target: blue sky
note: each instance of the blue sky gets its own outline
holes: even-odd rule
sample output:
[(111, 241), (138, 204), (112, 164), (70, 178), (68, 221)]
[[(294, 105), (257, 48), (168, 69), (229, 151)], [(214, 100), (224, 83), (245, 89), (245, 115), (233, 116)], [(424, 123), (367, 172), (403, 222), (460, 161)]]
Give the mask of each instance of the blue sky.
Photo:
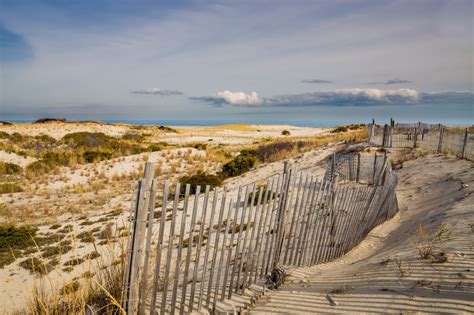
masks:
[(251, 116), (277, 120), (308, 118), (305, 114), (349, 118), (356, 113), (369, 116), (372, 112), (395, 116), (408, 112), (421, 116), (412, 118), (420, 121), (425, 113), (441, 120), (451, 111), (458, 114), (450, 119), (473, 123), (473, 4), (472, 0), (352, 1), (102, 1), (57, 0), (51, 1), (0, 1), (0, 113), (5, 119), (41, 117), (47, 115), (97, 119), (210, 119), (244, 120)]

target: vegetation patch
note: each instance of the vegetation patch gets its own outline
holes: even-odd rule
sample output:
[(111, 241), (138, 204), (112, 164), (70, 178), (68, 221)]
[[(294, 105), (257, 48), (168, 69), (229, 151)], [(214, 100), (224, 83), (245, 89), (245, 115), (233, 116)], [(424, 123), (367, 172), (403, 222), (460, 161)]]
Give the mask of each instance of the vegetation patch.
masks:
[(13, 248), (25, 249), (33, 244), (32, 239), (36, 236), (37, 229), (28, 226), (16, 227), (10, 225), (6, 226), (0, 226), (0, 251), (4, 251)]
[(5, 162), (0, 162), (0, 175), (13, 175), (18, 174), (22, 172), (22, 168), (19, 165), (11, 163)]
[(222, 175), (225, 177), (231, 177), (238, 176), (248, 171), (253, 168), (256, 162), (256, 151), (252, 150), (242, 150), (240, 154), (230, 161), (223, 166), (222, 171)]
[(170, 127), (161, 125), (161, 126), (158, 127), (159, 130), (164, 132), (173, 133), (177, 133), (177, 130), (174, 129)]
[(206, 174), (202, 172), (198, 172), (197, 174), (190, 176), (182, 176), (179, 181), (182, 185), (180, 194), (184, 194), (185, 190), (185, 187), (188, 183), (190, 186), (190, 191), (193, 195), (196, 191), (197, 186), (205, 187), (206, 185), (210, 185), (211, 189), (218, 186), (222, 185), (222, 178), (219, 176)]
[(19, 266), (25, 269), (30, 271), (32, 273), (37, 273), (42, 275), (47, 274), (52, 270), (54, 269), (54, 261), (53, 264), (48, 263), (36, 257), (30, 257), (26, 259), (19, 263)]
[(0, 194), (5, 194), (12, 193), (23, 192), (23, 188), (15, 184), (11, 183), (0, 183)]

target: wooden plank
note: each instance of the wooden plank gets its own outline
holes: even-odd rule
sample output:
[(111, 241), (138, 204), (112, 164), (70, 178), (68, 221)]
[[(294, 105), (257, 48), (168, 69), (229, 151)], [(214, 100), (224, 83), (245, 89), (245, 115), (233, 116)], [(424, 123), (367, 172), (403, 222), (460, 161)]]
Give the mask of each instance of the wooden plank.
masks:
[[(288, 263), (288, 261), (290, 250), (290, 243), (293, 238), (294, 228), (295, 230), (295, 225), (297, 214), (296, 209), (297, 211), (297, 205), (299, 201), (300, 194), (303, 178), (303, 174), (304, 173), (300, 172), (298, 187), (296, 190), (297, 191), (296, 195), (296, 199), (295, 203), (292, 208), (293, 208), (292, 216), (289, 233), (288, 234), (287, 242), (285, 254), (283, 260), (284, 263)], [(290, 206), (291, 208), (291, 204), (290, 202)], [(295, 190), (294, 188), (293, 193)]]
[[(192, 312), (194, 305), (194, 300), (196, 288), (198, 271), (200, 264), (201, 248), (202, 246), (205, 227), (206, 218), (207, 218), (209, 194), (210, 190), (210, 186), (208, 184), (205, 188), (204, 202), (203, 206), (203, 210), (200, 222), (199, 234), (196, 252), (195, 264), (195, 268), (193, 270), (193, 276), (192, 278), (191, 289), (189, 307), (188, 312)], [(201, 279), (201, 283), (204, 282), (204, 279)], [(203, 297), (200, 295), (201, 299)], [(210, 240), (208, 239), (207, 243)]]
[[(236, 274), (239, 258), (240, 260), (240, 249), (241, 239), (243, 238), (242, 234), (243, 228), (245, 222), (245, 218), (248, 204), (249, 190), (249, 186), (246, 187), (246, 188), (244, 200), (243, 199), (244, 204), (240, 220), (238, 237), (237, 238), (235, 253), (234, 259), (234, 263), (231, 269), (232, 269), (230, 280), (229, 289), (230, 296), (231, 296), (233, 288), (234, 281)], [(252, 191), (256, 188), (254, 183)]]
[(135, 230), (133, 244), (133, 250), (131, 259), (130, 276), (130, 288), (128, 300), (128, 306), (127, 310), (130, 314), (134, 314), (138, 313), (139, 299), (139, 289), (140, 285), (139, 283), (142, 274), (144, 262), (144, 252), (143, 252), (146, 228), (148, 207), (151, 184), (154, 176), (154, 164), (150, 162), (145, 163), (144, 176), (144, 182), (141, 184), (143, 189), (138, 202), (138, 209), (135, 224)]
[(180, 271), (181, 261), (185, 231), (188, 211), (188, 207), (190, 188), (190, 184), (186, 184), (185, 189), (185, 194), (184, 198), (183, 211), (181, 216), (180, 233), (179, 231), (178, 249), (177, 254), (175, 260), (175, 275), (170, 305), (171, 307), (170, 314), (174, 314), (176, 306), (177, 294), (179, 282), (179, 277), (181, 273)]
[(145, 296), (147, 291), (148, 279), (148, 270), (150, 254), (151, 243), (153, 231), (155, 204), (156, 193), (157, 187), (157, 182), (154, 178), (151, 185), (150, 196), (150, 200), (148, 204), (148, 219), (146, 240), (145, 249), (145, 254), (143, 270), (139, 299), (140, 299), (138, 311), (139, 314), (144, 314), (145, 308)]
[[(208, 238), (205, 251), (203, 263), (203, 268), (199, 292), (198, 306), (198, 310), (200, 310), (202, 306), (202, 303), (204, 299), (204, 291), (205, 281), (207, 278), (209, 252), (211, 247), (211, 240), (212, 232), (214, 221), (219, 191), (217, 187), (214, 191), (214, 193), (211, 211), (208, 229)], [(216, 234), (220, 232), (214, 233)]]
[(165, 268), (165, 272), (163, 281), (162, 298), (160, 309), (160, 313), (164, 314), (166, 310), (168, 289), (170, 272), (170, 268), (172, 256), (172, 252), (174, 245), (173, 243), (175, 227), (176, 223), (177, 209), (179, 201), (179, 194), (181, 186), (179, 182), (175, 185), (174, 197), (173, 208), (168, 239), (168, 246), (167, 251), (166, 262), (164, 266)]
[(273, 223), (274, 212), (277, 198), (282, 176), (280, 175), (277, 180), (275, 191), (276, 193), (274, 197), (273, 196), (274, 192), (272, 188), (272, 197), (270, 206), (268, 210), (269, 214), (268, 230), (265, 234), (266, 236), (265, 241), (265, 245), (263, 255), (261, 271), (261, 277), (267, 276), (268, 266), (268, 262), (270, 255), (269, 250), (271, 250), (270, 246), (272, 237)]
[[(234, 210), (233, 217), (231, 217), (232, 214), (229, 210), (227, 221), (231, 221), (230, 222), (232, 228), (231, 232), (230, 244), (228, 248), (226, 267), (224, 271), (224, 283), (227, 283), (229, 275), (231, 271), (231, 265), (235, 264), (235, 257), (232, 264), (232, 256), (234, 244), (236, 225), (238, 219), (238, 215), (240, 207), (242, 187), (240, 187), (237, 196), (237, 201), (235, 204)], [(225, 295), (226, 290), (226, 286), (224, 286), (222, 291), (222, 295), (221, 300)], [(230, 286), (229, 287), (229, 291), (228, 293), (230, 298), (232, 294)], [(232, 203), (229, 208), (230, 210), (232, 207)]]
[(225, 188), (224, 188), (221, 202), (217, 225), (216, 235), (214, 245), (213, 254), (211, 262), (211, 270), (209, 278), (207, 291), (206, 302), (207, 307), (209, 307), (213, 281), (215, 267), (217, 255), (217, 250), (219, 243), (220, 236), (221, 232), (222, 222), (223, 215), (226, 202), (226, 195), (227, 193)]
[(318, 195), (318, 198), (315, 209), (315, 223), (314, 228), (312, 234), (313, 241), (311, 246), (311, 250), (310, 259), (311, 264), (314, 264), (318, 250), (319, 239), (321, 235), (321, 228), (324, 217), (324, 209), (323, 204), (326, 192), (330, 184), (330, 181), (323, 181), (320, 183), (321, 191)]
[[(227, 219), (225, 224), (224, 237), (222, 242), (222, 246), (220, 252), (219, 264), (218, 265), (216, 282), (214, 294), (213, 299), (212, 313), (216, 315), (216, 306), (217, 298), (219, 294), (220, 281), (221, 275), (223, 272), (223, 264), (226, 250), (225, 250), (227, 239), (229, 232), (230, 221), (231, 220)], [(224, 295), (224, 290), (226, 286), (226, 282), (224, 281), (222, 285), (222, 292)], [(228, 213), (229, 213), (232, 206), (232, 198), (230, 201)], [(230, 247), (233, 244), (229, 244)]]
[(160, 278), (161, 256), (161, 252), (163, 247), (164, 229), (165, 222), (166, 218), (166, 210), (168, 201), (169, 183), (167, 180), (164, 184), (163, 193), (161, 214), (160, 219), (160, 223), (158, 239), (156, 251), (156, 257), (153, 282), (152, 293), (150, 307), (150, 315), (155, 313), (158, 285)]
[(194, 197), (194, 202), (189, 232), (188, 237), (188, 242), (187, 253), (186, 257), (184, 274), (182, 288), (182, 292), (180, 308), (180, 314), (183, 314), (184, 312), (188, 283), (190, 264), (192, 251), (194, 244), (194, 238), (195, 226), (199, 204), (200, 191), (201, 187), (196, 185), (196, 191)]
[(306, 199), (307, 191), (308, 184), (310, 184), (312, 179), (307, 173), (306, 175), (304, 184), (302, 188), (301, 200), (296, 202), (295, 206), (296, 224), (294, 234), (292, 234), (292, 242), (290, 254), (288, 264), (295, 264), (297, 253), (298, 248), (297, 247), (298, 238), (297, 237), (301, 228), (301, 222), (304, 215), (303, 213), (304, 205)]
[(125, 310), (128, 308), (128, 300), (130, 285), (130, 274), (131, 260), (133, 249), (133, 244), (136, 218), (138, 209), (138, 201), (140, 198), (142, 179), (137, 181), (136, 186), (134, 190), (135, 194), (131, 201), (131, 206), (129, 218), (129, 225), (127, 242), (125, 263), (124, 270), (124, 274), (122, 282), (121, 299), (121, 304)]
[[(253, 283), (256, 283), (258, 274), (258, 270), (260, 254), (262, 242), (260, 239), (262, 231), (262, 227), (265, 228), (265, 216), (266, 212), (265, 210), (267, 203), (269, 192), (271, 188), (270, 184), (273, 180), (267, 180), (266, 186), (264, 190), (264, 195), (263, 200), (261, 204), (261, 208), (259, 212), (259, 221), (255, 245), (253, 258), (252, 262), (250, 278)], [(253, 272), (253, 277), (251, 276)]]
[(317, 179), (313, 179), (311, 184), (309, 188), (307, 203), (304, 218), (300, 228), (300, 236), (299, 249), (298, 266), (301, 266), (303, 264), (303, 260), (305, 253), (306, 242), (306, 238), (308, 231), (310, 227), (310, 219), (313, 208), (314, 199), (316, 192)]
[(296, 248), (293, 259), (293, 264), (300, 266), (301, 261), (302, 251), (302, 244), (303, 235), (305, 227), (305, 222), (307, 222), (308, 211), (309, 201), (311, 197), (313, 185), (315, 180), (313, 176), (311, 176), (308, 188), (307, 187), (305, 197), (303, 201), (301, 213), (301, 222), (300, 220), (298, 235), (296, 244)]
[[(255, 249), (253, 245), (257, 228), (257, 220), (259, 220), (259, 216), (262, 212), (260, 208), (264, 188), (260, 186), (256, 206), (255, 204), (255, 209), (254, 213), (252, 230), (250, 236), (248, 248), (246, 251), (247, 253), (245, 262), (246, 266), (246, 270), (243, 276), (242, 283), (243, 283), (242, 290), (247, 286), (247, 281), (250, 277), (251, 282), (251, 274), (253, 266), (253, 259), (255, 256)], [(252, 205), (255, 203), (252, 201)]]
[[(271, 222), (271, 229), (269, 249), (266, 261), (265, 274), (269, 274), (270, 268), (273, 268), (272, 264), (275, 251), (275, 246), (274, 246), (276, 238), (277, 222), (277, 214), (279, 202), (278, 203), (276, 197), (274, 200), (272, 214), (270, 222)], [(278, 200), (278, 202), (280, 197), (282, 196), (283, 184), (285, 181), (286, 176), (282, 174), (280, 184), (277, 191), (278, 191), (278, 196), (279, 196)]]
[(252, 217), (252, 209), (254, 208), (254, 204), (256, 195), (256, 185), (254, 184), (253, 186), (252, 195), (251, 199), (250, 204), (248, 207), (248, 214), (247, 218), (246, 229), (242, 232), (246, 235), (244, 237), (242, 234), (243, 242), (242, 250), (241, 252), (240, 263), (238, 267), (237, 273), (236, 284), (236, 292), (235, 290), (236, 293), (240, 285), (240, 280), (244, 263), (246, 260), (246, 254), (248, 251), (248, 238), (250, 237), (251, 229), (253, 232), (254, 228), (253, 229), (251, 219)]

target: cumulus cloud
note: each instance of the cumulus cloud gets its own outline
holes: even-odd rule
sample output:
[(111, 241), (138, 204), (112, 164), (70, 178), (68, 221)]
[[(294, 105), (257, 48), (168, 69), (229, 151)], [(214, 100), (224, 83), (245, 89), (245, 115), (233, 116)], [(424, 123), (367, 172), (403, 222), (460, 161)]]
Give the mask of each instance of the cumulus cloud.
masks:
[(474, 94), (467, 92), (442, 92), (424, 93), (410, 88), (390, 89), (366, 88), (353, 88), (349, 89), (338, 89), (327, 91), (322, 91), (307, 93), (282, 95), (271, 97), (259, 98), (256, 92), (249, 94), (242, 92), (238, 92), (222, 91), (213, 96), (195, 97), (191, 97), (192, 100), (218, 106), (230, 105), (237, 106), (287, 107), (326, 106), (366, 106), (389, 105), (433, 104), (435, 103), (442, 104), (472, 104), (474, 101)]
[(419, 102), (419, 94), (416, 90), (410, 89), (405, 89), (387, 90), (371, 88), (367, 89), (353, 88), (355, 89), (340, 89), (329, 91), (277, 96), (270, 98), (264, 100), (265, 105), (274, 106), (316, 106), (321, 105), (344, 106), (360, 106), (377, 105), (400, 104), (411, 104)]
[(156, 88), (150, 88), (146, 89), (138, 90), (131, 91), (132, 94), (137, 94), (154, 95), (169, 96), (176, 95), (180, 95), (184, 94), (180, 91), (176, 90), (171, 90)]
[(302, 83), (321, 84), (327, 84), (334, 83), (333, 81), (318, 79), (305, 79), (307, 80), (302, 80)]
[(208, 103), (218, 106), (226, 105), (241, 106), (239, 105), (253, 106), (258, 105), (262, 102), (259, 98), (257, 93), (253, 90), (250, 94), (240, 91), (234, 92), (227, 90), (222, 91), (218, 91), (215, 95), (211, 96), (197, 97), (192, 97), (189, 99), (196, 101)]

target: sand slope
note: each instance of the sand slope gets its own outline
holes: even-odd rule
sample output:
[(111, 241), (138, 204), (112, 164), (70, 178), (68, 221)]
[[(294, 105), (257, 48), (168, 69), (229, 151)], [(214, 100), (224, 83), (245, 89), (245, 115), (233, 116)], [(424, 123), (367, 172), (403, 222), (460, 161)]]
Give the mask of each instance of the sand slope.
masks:
[[(260, 313), (375, 312), (421, 312), (474, 313), (474, 197), (472, 193), (474, 186), (474, 171), (472, 162), (433, 156), (429, 156), (412, 161), (406, 162), (403, 169), (399, 171), (400, 181), (398, 193), (401, 212), (391, 220), (374, 229), (362, 243), (345, 256), (331, 263), (295, 270), (280, 289), (266, 294), (250, 312), (256, 314)], [(444, 263), (433, 263), (429, 260), (421, 260), (410, 241), (417, 238), (420, 223), (428, 230), (436, 228), (440, 223), (447, 223), (454, 239), (444, 244), (449, 260)]]

